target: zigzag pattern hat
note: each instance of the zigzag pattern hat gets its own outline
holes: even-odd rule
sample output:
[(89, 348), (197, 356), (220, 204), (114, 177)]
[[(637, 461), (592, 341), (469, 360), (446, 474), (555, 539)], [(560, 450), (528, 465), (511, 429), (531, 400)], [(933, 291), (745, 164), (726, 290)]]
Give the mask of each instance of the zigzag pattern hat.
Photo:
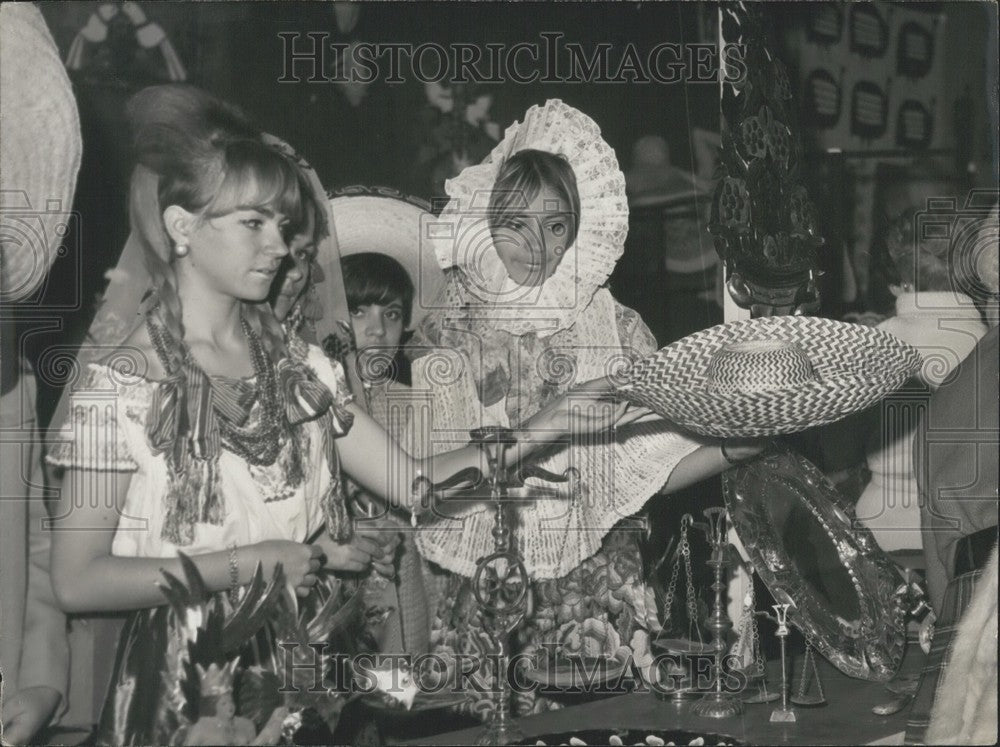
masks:
[(873, 405), (919, 371), (922, 360), (917, 350), (892, 335), (874, 328), (814, 317), (784, 316), (740, 321), (711, 328), (679, 340), (635, 364), (617, 390), (624, 399), (649, 408), (669, 420), (695, 433), (715, 437), (759, 437), (792, 433), (837, 420)]

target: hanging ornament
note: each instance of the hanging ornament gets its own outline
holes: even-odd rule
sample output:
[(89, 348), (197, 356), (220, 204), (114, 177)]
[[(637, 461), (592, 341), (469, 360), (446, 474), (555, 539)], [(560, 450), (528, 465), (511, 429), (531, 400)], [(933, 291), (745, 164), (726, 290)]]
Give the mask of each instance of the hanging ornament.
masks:
[[(747, 74), (739, 81), (723, 82), (721, 107), (723, 115), (721, 166), (723, 172), (716, 186), (709, 230), (714, 235), (717, 253), (726, 261), (726, 284), (737, 304), (760, 316), (815, 308), (819, 301), (812, 279), (818, 273), (816, 249), (824, 243), (810, 220), (809, 201), (797, 175), (801, 149), (795, 124), (796, 108), (786, 70), (769, 46), (765, 6), (746, 2), (734, 2), (721, 5), (723, 42), (742, 46)], [(840, 109), (839, 90), (833, 86), (833, 106), (829, 102), (829, 82), (816, 77), (820, 97), (827, 96), (820, 109), (835, 121)], [(839, 34), (839, 13), (833, 13), (819, 31)]]

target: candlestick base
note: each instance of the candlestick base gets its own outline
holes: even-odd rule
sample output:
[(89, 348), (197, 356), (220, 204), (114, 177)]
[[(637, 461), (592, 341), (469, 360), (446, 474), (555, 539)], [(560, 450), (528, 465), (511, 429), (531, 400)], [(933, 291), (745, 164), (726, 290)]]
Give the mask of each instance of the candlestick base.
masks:
[(691, 712), (695, 715), (707, 718), (713, 718), (717, 719), (728, 718), (742, 714), (743, 710), (742, 703), (737, 699), (726, 693), (711, 692), (703, 695), (702, 699), (691, 706)]

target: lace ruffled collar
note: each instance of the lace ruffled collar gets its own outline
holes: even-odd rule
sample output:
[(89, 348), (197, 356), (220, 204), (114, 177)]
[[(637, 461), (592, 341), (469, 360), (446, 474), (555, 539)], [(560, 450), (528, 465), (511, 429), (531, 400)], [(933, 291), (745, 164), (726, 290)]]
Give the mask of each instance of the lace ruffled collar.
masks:
[[(545, 105), (530, 108), (522, 121), (509, 126), (503, 140), (483, 163), (468, 168), (445, 184), (450, 201), (431, 228), (429, 238), (442, 269), (458, 268), (462, 273), (462, 315), (472, 318), (488, 318), (492, 327), (517, 335), (533, 332), (544, 338), (571, 327), (580, 312), (589, 305), (596, 290), (605, 284), (622, 253), (628, 229), (628, 212), (624, 177), (612, 148), (602, 139), (598, 125), (588, 116), (558, 100), (548, 100)], [(489, 197), (504, 160), (523, 149), (537, 149), (564, 156), (573, 168), (579, 193), (581, 213), (576, 241), (567, 251), (553, 275), (538, 288), (518, 287), (509, 277), (493, 246), (487, 222)]]

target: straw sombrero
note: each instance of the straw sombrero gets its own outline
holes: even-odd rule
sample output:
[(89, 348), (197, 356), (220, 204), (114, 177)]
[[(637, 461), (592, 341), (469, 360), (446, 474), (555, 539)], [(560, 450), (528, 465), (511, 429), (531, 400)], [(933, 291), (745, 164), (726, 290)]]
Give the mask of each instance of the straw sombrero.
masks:
[(386, 188), (349, 187), (330, 196), (330, 205), (341, 257), (364, 252), (377, 252), (390, 256), (401, 264), (411, 278), (415, 289), (410, 326), (416, 328), (427, 312), (438, 304), (437, 298), (445, 283), (445, 277), (430, 247), (421, 240), (423, 227), (427, 219), (432, 217), (428, 203)]
[(707, 190), (693, 174), (672, 165), (668, 146), (664, 138), (654, 135), (648, 135), (638, 139), (633, 147), (631, 168), (625, 172), (625, 176), (630, 208), (659, 207), (675, 203), (692, 201), (697, 197), (707, 194)]
[(0, 12), (0, 197), (0, 242), (2, 246), (3, 270), (0, 274), (0, 299), (5, 302), (24, 301), (37, 290), (65, 240), (82, 150), (79, 117), (71, 86), (53, 39), (39, 10), (31, 3), (3, 3)]
[(673, 422), (699, 434), (716, 437), (757, 437), (791, 433), (834, 421), (875, 404), (919, 371), (921, 358), (917, 350), (892, 335), (878, 329), (815, 317), (786, 316), (747, 320), (716, 326), (689, 336), (662, 349), (635, 364), (617, 390), (624, 399), (649, 408)]

